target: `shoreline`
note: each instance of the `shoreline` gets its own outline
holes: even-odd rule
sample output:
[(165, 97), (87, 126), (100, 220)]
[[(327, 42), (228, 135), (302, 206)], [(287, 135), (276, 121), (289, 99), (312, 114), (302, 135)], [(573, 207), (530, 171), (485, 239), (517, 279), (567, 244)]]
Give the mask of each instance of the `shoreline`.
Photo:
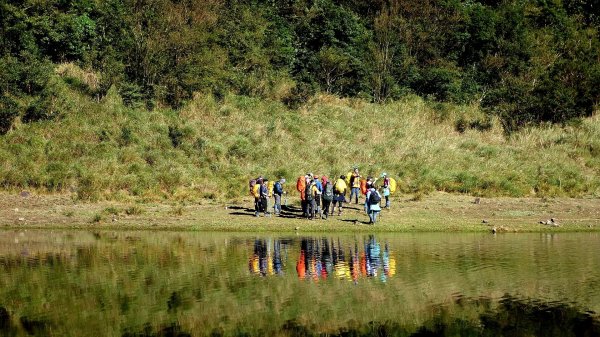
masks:
[[(333, 216), (326, 220), (310, 220), (298, 218), (296, 196), (292, 194), (290, 211), (284, 212), (285, 217), (255, 217), (251, 208), (253, 201), (248, 198), (236, 203), (222, 203), (206, 200), (198, 202), (186, 202), (166, 201), (158, 203), (146, 203), (103, 201), (90, 203), (73, 201), (70, 194), (29, 195), (24, 197), (18, 193), (0, 192), (0, 229), (74, 229), (97, 230), (162, 230), (212, 232), (283, 232), (293, 233), (352, 232), (466, 232), (490, 232), (495, 228), (497, 233), (512, 232), (600, 232), (600, 199), (553, 198), (549, 199), (529, 198), (480, 198), (480, 203), (475, 203), (475, 197), (437, 192), (416, 201), (409, 195), (397, 195), (393, 197), (391, 210), (383, 210), (379, 222), (374, 225), (367, 225), (368, 217), (364, 213), (362, 204), (347, 204), (341, 216)], [(539, 222), (555, 218), (557, 226), (544, 225)]]

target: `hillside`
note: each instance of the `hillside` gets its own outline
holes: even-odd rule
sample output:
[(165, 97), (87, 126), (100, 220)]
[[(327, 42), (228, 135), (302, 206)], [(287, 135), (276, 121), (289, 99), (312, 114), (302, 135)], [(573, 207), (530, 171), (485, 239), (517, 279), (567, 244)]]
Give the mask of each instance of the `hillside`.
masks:
[(547, 197), (557, 196), (600, 197), (600, 117), (596, 115), (563, 126), (546, 124), (524, 128), (507, 135), (498, 119), (482, 112), (477, 106), (427, 102), (416, 96), (408, 96), (393, 103), (377, 104), (358, 99), (344, 99), (324, 94), (315, 96), (295, 110), (277, 101), (230, 94), (218, 99), (210, 94), (198, 94), (180, 109), (158, 106), (152, 108), (126, 106), (116, 89), (112, 88), (98, 101), (86, 93), (93, 84), (93, 74), (85, 72), (72, 64), (62, 64), (55, 69), (51, 84), (60, 99), (52, 103), (63, 113), (53, 120), (24, 123), (18, 119), (7, 134), (0, 136), (0, 185), (7, 190), (33, 189), (40, 192), (73, 192), (79, 200), (162, 200), (235, 199), (246, 195), (247, 180), (260, 174), (270, 177), (284, 177), (291, 181), (308, 171), (332, 176), (347, 172), (355, 164), (365, 173), (377, 175), (385, 170), (400, 181), (400, 192), (421, 195), (437, 190), (482, 196)]

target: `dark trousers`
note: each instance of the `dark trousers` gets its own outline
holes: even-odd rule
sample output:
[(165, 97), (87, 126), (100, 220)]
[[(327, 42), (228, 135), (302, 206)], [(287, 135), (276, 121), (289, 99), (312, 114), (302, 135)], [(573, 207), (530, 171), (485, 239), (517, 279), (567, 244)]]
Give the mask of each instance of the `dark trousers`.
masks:
[(322, 199), (322, 213), (326, 215), (329, 214), (329, 209), (332, 201), (330, 200), (328, 200)]

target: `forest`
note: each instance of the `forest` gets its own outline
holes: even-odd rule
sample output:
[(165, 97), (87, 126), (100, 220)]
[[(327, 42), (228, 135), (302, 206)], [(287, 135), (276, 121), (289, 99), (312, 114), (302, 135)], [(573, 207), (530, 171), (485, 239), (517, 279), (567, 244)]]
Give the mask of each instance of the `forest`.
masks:
[(362, 173), (378, 176), (385, 171), (398, 180), (400, 193), (421, 196), (436, 191), (492, 197), (571, 197), (600, 196), (600, 74), (599, 9), (596, 1), (571, 0), (501, 1), (419, 0), (202, 0), (0, 0), (0, 188), (5, 191), (31, 190), (52, 193), (72, 193), (77, 200), (163, 200), (236, 199), (247, 195), (248, 180), (259, 175), (292, 179), (309, 171), (336, 177), (359, 165)]
[(231, 94), (281, 102), (294, 110), (319, 92), (384, 104), (411, 95), (417, 95), (428, 101), (462, 104), (478, 104), (487, 115), (499, 118), (505, 132), (510, 133), (525, 126), (549, 122), (563, 124), (594, 113), (600, 97), (600, 47), (599, 38), (600, 6), (593, 0), (508, 0), (500, 1), (418, 0), (135, 0), (4, 0), (0, 5), (0, 134), (8, 133), (17, 118), (24, 123), (55, 119), (63, 114), (60, 94), (50, 79), (58, 64), (73, 63), (88, 72), (86, 83), (70, 83), (98, 102), (114, 86), (127, 106), (151, 109), (162, 107), (179, 109), (192, 99), (195, 93), (209, 94), (219, 99)]

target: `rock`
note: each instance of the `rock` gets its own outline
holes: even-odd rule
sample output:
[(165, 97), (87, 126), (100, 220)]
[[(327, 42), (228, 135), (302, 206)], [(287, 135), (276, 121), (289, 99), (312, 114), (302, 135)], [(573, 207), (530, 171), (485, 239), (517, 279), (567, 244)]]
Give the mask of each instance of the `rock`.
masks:
[(497, 228), (495, 227), (494, 226), (491, 230), (492, 233), (495, 234), (497, 233)]
[(487, 224), (490, 222), (488, 220), (484, 219), (482, 221), (483, 224)]
[(22, 222), (25, 221), (25, 218), (20, 217), (19, 219), (18, 217), (18, 221)]
[(21, 191), (20, 194), (21, 197), (26, 198), (30, 196), (30, 192), (26, 191)]
[(538, 223), (545, 225), (555, 227), (560, 227), (560, 224), (553, 218), (552, 218), (548, 220), (542, 220)]
[(475, 198), (475, 199), (473, 203), (476, 204), (480, 204), (481, 199), (479, 197)]

